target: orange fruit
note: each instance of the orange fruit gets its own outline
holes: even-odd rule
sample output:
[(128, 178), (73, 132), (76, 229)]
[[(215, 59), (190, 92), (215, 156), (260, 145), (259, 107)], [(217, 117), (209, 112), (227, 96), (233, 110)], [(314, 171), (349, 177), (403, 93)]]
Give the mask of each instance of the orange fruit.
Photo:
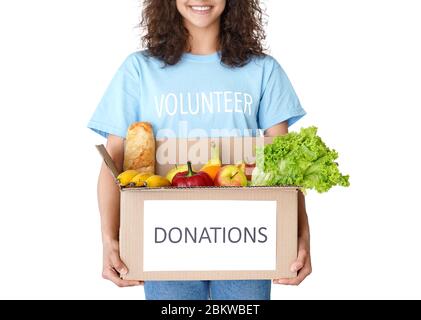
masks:
[(199, 171), (201, 171), (206, 173), (210, 176), (212, 180), (214, 180), (217, 174), (221, 167), (222, 166), (216, 165), (214, 166), (206, 166)]

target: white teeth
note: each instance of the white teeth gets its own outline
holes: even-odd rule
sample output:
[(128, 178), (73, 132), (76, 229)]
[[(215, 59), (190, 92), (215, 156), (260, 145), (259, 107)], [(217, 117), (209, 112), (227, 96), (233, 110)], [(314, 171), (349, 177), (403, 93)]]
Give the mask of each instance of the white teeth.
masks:
[(209, 6), (192, 6), (192, 9), (198, 11), (206, 11), (211, 9), (211, 7)]

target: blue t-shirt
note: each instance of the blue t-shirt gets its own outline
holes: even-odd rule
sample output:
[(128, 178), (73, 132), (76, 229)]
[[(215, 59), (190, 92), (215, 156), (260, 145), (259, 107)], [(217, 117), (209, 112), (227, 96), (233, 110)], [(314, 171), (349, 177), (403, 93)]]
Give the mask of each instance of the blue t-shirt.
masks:
[(157, 138), (168, 137), (213, 137), (254, 135), (281, 122), (288, 121), (290, 126), (306, 114), (286, 74), (277, 61), (272, 56), (256, 57), (243, 67), (235, 68), (222, 65), (219, 53), (204, 56), (189, 54), (185, 54), (177, 65), (163, 67), (162, 61), (147, 55), (146, 51), (132, 53), (120, 67), (110, 84), (89, 123), (88, 127), (105, 137), (109, 134), (125, 137), (127, 129), (133, 122), (144, 121), (152, 123)]

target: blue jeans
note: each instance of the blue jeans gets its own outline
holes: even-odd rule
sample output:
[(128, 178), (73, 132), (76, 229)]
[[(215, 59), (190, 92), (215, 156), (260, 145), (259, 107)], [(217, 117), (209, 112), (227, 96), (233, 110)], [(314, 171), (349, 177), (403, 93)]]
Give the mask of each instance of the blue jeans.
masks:
[(271, 284), (271, 280), (237, 280), (233, 281), (228, 281), (146, 281), (144, 286), (146, 299), (149, 300), (210, 300), (270, 300)]

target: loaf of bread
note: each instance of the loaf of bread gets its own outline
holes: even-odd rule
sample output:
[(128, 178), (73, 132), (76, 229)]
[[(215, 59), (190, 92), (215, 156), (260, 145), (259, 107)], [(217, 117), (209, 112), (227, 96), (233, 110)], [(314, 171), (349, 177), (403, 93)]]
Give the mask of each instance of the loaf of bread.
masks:
[(139, 122), (131, 125), (128, 130), (125, 143), (124, 162), (124, 170), (136, 170), (142, 173), (155, 173), (155, 141), (153, 129), (150, 123), (143, 122)]

